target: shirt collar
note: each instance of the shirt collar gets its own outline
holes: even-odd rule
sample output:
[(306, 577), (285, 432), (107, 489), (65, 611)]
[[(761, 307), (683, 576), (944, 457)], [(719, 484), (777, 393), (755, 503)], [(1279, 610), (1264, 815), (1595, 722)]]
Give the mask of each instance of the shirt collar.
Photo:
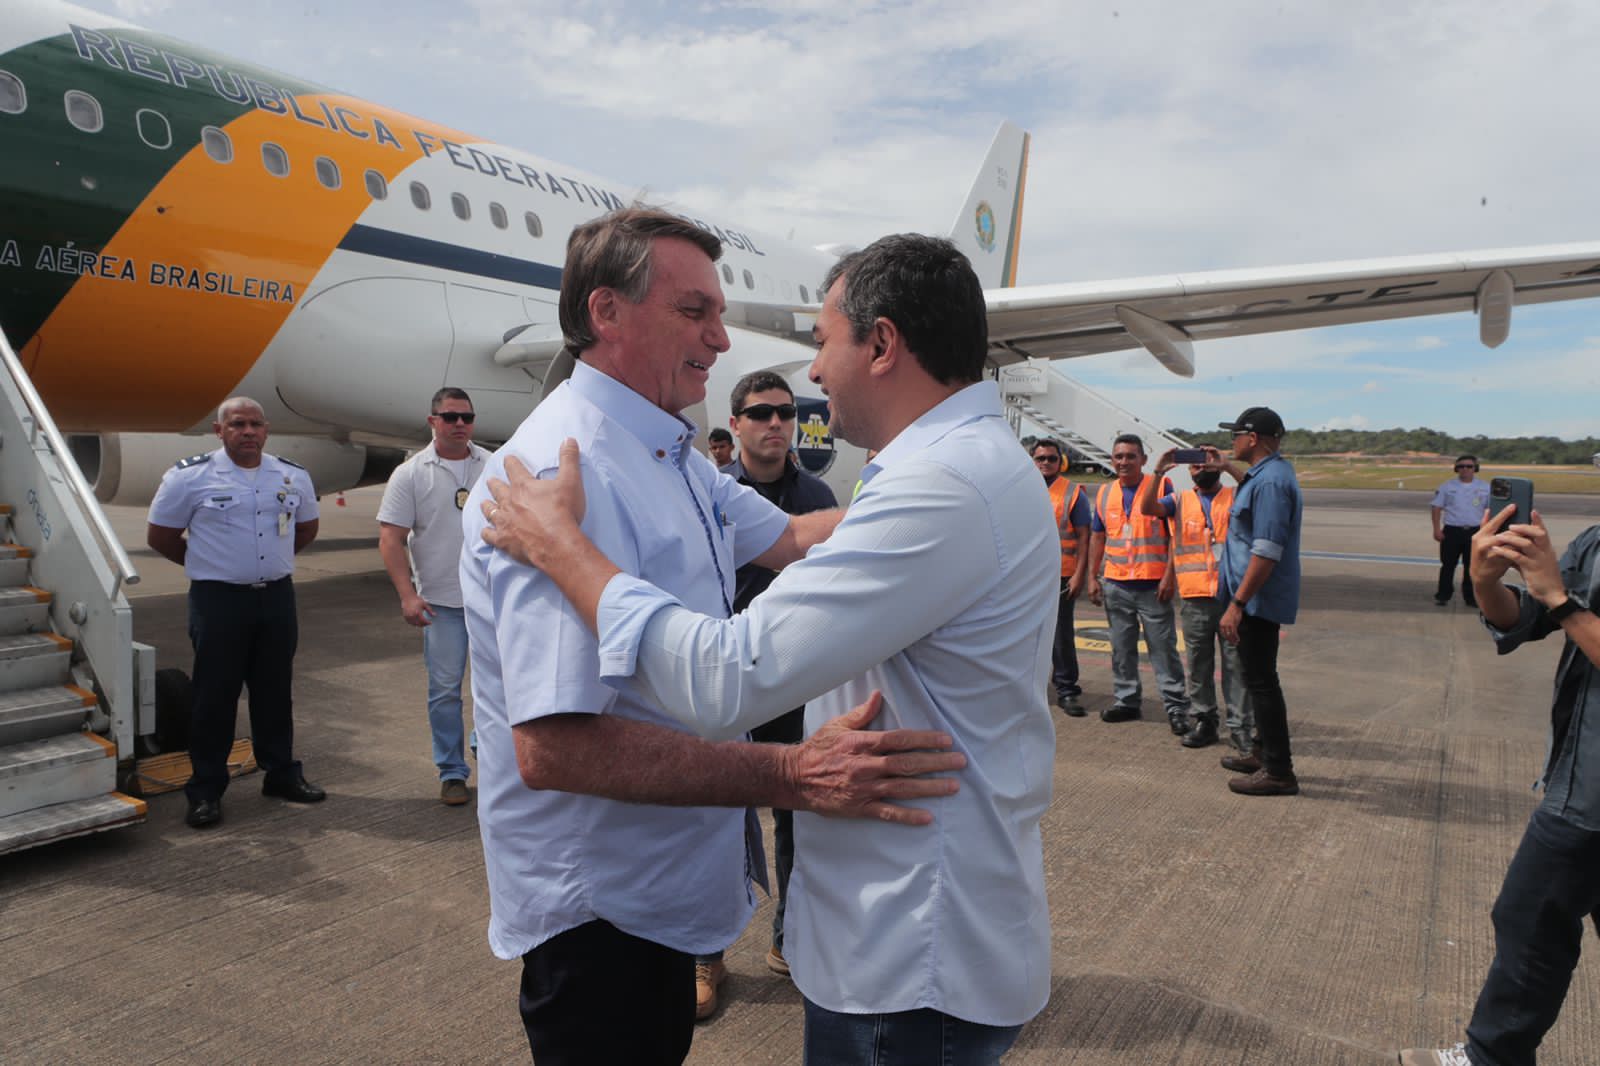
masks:
[(931, 408), (904, 429), (863, 468), (860, 481), (864, 486), (885, 469), (897, 462), (905, 461), (933, 444), (955, 429), (984, 417), (1002, 417), (1003, 413), (997, 381), (983, 380), (964, 387)]
[(1279, 452), (1272, 452), (1255, 463), (1250, 467), (1246, 474), (1246, 478), (1254, 477), (1268, 462), (1283, 458), (1281, 451)]
[[(435, 441), (431, 440), (420, 450), (423, 456), (422, 462), (429, 463), (443, 464), (447, 461), (462, 461), (460, 460), (447, 460), (437, 454)], [(487, 452), (474, 442), (469, 441), (469, 454), (464, 458), (470, 463), (481, 463)]]
[(735, 458), (722, 472), (742, 483), (753, 486), (757, 484), (776, 484), (792, 481), (798, 479), (798, 471), (793, 461), (786, 457), (779, 477), (776, 481), (767, 483), (756, 482), (742, 463), (742, 458)]
[(567, 383), (580, 396), (597, 407), (643, 443), (655, 459), (681, 466), (697, 432), (697, 427), (680, 416), (666, 412), (624, 384), (586, 364), (579, 359)]

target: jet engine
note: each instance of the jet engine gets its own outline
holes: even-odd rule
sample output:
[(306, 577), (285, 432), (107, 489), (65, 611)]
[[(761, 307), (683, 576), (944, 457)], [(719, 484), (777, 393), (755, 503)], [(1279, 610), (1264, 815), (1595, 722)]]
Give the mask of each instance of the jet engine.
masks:
[[(150, 502), (165, 472), (182, 458), (214, 450), (219, 443), (215, 437), (192, 435), (139, 433), (72, 434), (67, 437), (70, 452), (102, 504), (144, 505)], [(319, 496), (371, 484), (383, 483), (405, 457), (400, 449), (342, 443), (323, 438), (271, 435), (267, 451), (306, 468)]]

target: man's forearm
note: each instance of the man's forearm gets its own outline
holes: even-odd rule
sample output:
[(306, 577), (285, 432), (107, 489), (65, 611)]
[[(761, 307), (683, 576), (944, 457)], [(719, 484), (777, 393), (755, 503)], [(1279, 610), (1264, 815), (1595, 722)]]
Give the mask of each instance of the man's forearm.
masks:
[(1098, 576), (1101, 571), (1105, 546), (1105, 534), (1096, 532), (1091, 534), (1088, 567), (1088, 573), (1093, 576)]
[(1510, 630), (1520, 619), (1520, 605), (1517, 595), (1503, 584), (1497, 577), (1482, 576), (1476, 570), (1473, 574), (1473, 587), (1478, 609), (1490, 624), (1501, 630)]
[(379, 551), (387, 574), (396, 592), (402, 600), (415, 591), (413, 586), (410, 565), (405, 546), (406, 530), (386, 524), (380, 528)]
[(1441, 522), (1442, 509), (1438, 507), (1430, 507), (1433, 532), (1436, 534), (1442, 533)]
[(831, 508), (792, 516), (788, 524), (775, 543), (751, 562), (769, 569), (779, 570), (803, 557), (811, 547), (828, 539), (846, 513), (841, 509)]
[(1246, 602), (1254, 596), (1267, 581), (1276, 565), (1276, 561), (1263, 556), (1252, 554), (1244, 576), (1239, 585), (1233, 592), (1233, 598), (1237, 601)]

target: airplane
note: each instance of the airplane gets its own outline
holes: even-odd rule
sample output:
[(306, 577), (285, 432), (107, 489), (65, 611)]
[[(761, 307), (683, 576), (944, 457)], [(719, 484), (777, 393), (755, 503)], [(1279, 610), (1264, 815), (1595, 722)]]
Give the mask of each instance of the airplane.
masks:
[[(276, 450), (307, 467), (322, 493), (378, 482), (425, 436), (420, 403), (445, 383), (473, 394), (481, 440), (504, 440), (562, 375), (556, 305), (567, 232), (580, 221), (640, 199), (643, 190), (166, 37), (56, 0), (13, 0), (0, 31), (0, 324), (103, 502), (146, 503), (172, 461), (207, 448), (212, 413), (223, 398), (243, 392), (265, 404)], [(1178, 376), (1193, 376), (1195, 340), (1462, 311), (1476, 312), (1485, 345), (1506, 339), (1514, 305), (1590, 297), (1600, 292), (1600, 242), (1078, 283), (1015, 286), (1030, 135), (1010, 123), (1001, 125), (950, 231), (986, 285), (992, 366), (1016, 398), (1017, 422), (1064, 430), (1087, 449), (1141, 420), (1049, 378), (1050, 361), (1142, 348)], [(800, 403), (797, 450), (808, 466), (823, 472), (843, 449), (828, 433), (826, 404), (805, 378), (820, 280), (843, 246), (804, 247), (711, 211), (668, 205), (720, 237), (731, 350), (718, 360), (705, 406), (686, 413), (704, 426), (726, 422), (728, 389), (739, 374), (765, 366), (789, 375)], [(844, 462), (833, 475), (847, 493), (860, 463)]]

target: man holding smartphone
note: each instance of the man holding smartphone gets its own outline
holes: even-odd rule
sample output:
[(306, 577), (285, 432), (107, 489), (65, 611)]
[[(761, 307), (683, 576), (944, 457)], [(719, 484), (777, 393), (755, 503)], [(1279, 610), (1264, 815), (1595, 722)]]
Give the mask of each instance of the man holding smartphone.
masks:
[[(1539, 1043), (1558, 1018), (1579, 956), (1586, 916), (1600, 933), (1600, 622), (1591, 607), (1600, 597), (1600, 524), (1581, 532), (1558, 560), (1548, 533), (1536, 510), (1528, 524), (1513, 524), (1514, 504), (1485, 519), (1472, 541), (1472, 575), (1479, 608), (1500, 655), (1556, 633), (1566, 638), (1556, 671), (1548, 763), (1542, 778), (1543, 800), (1530, 819), (1491, 912), (1495, 933), (1495, 954), (1461, 1043), (1446, 1049), (1409, 1049), (1399, 1054), (1402, 1066), (1534, 1066)], [(1509, 568), (1519, 570), (1526, 588), (1507, 587), (1500, 581)], [(1593, 1049), (1579, 1057), (1593, 1062)]]
[(1470, 550), (1472, 536), (1478, 531), (1480, 518), (1488, 504), (1488, 486), (1477, 477), (1479, 463), (1474, 455), (1460, 455), (1454, 465), (1456, 477), (1441, 485), (1432, 498), (1431, 513), (1434, 540), (1439, 544), (1440, 568), (1434, 603), (1438, 606), (1447, 606), (1451, 599), (1455, 572), (1458, 562), (1462, 565), (1462, 598), (1467, 607), (1476, 606), (1471, 579)]

